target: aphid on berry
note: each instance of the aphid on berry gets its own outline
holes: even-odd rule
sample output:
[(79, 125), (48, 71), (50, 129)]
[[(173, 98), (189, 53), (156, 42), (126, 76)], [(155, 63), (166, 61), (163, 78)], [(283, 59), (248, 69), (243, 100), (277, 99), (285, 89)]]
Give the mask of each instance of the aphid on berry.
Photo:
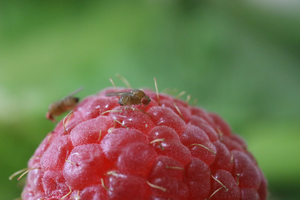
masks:
[(61, 100), (53, 103), (49, 106), (48, 111), (46, 114), (46, 118), (54, 122), (56, 121), (54, 117), (54, 116), (58, 116), (65, 112), (74, 108), (75, 108), (79, 101), (79, 98), (73, 96), (77, 93), (83, 89), (83, 87), (81, 87), (76, 90)]
[(132, 90), (129, 92), (120, 92), (108, 93), (104, 95), (108, 97), (117, 96), (121, 96), (118, 102), (121, 106), (127, 106), (138, 105), (138, 104), (142, 106), (143, 104), (145, 107), (150, 103), (151, 99), (141, 90), (140, 90), (134, 89), (136, 90)]

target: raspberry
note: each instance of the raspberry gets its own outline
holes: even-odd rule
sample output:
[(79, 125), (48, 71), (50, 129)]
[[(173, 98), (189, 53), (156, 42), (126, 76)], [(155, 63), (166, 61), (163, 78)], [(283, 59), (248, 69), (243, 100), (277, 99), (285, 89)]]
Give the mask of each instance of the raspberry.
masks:
[[(227, 123), (216, 114), (208, 112), (201, 108), (194, 107), (185, 102), (165, 94), (159, 94), (147, 89), (143, 91), (152, 100), (144, 105), (120, 106), (118, 102), (119, 98), (115, 96), (106, 97), (105, 93), (113, 93), (116, 89), (108, 88), (95, 95), (90, 96), (85, 99), (49, 133), (37, 149), (28, 164), (28, 178), (22, 194), (23, 200), (35, 200), (39, 199), (50, 200), (62, 199), (99, 200), (197, 200), (265, 200), (267, 196), (267, 182), (251, 153), (247, 151), (247, 146), (244, 140), (233, 133)], [(119, 92), (127, 92), (131, 90), (118, 88)]]

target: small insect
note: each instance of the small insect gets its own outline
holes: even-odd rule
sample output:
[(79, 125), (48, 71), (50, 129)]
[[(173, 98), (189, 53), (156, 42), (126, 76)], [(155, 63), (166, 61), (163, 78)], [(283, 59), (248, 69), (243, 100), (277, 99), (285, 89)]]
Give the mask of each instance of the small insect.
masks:
[(53, 103), (49, 106), (48, 111), (46, 114), (46, 118), (54, 122), (56, 121), (54, 117), (54, 116), (58, 116), (65, 112), (74, 108), (75, 108), (79, 101), (79, 98), (73, 96), (77, 93), (83, 89), (83, 87), (81, 87), (76, 90), (61, 100)]
[(129, 92), (121, 92), (107, 93), (104, 95), (108, 97), (117, 96), (121, 96), (118, 102), (121, 106), (128, 106), (137, 105), (139, 104), (140, 106), (144, 105), (144, 108), (150, 103), (151, 99), (141, 90), (134, 89), (136, 90), (132, 90)]

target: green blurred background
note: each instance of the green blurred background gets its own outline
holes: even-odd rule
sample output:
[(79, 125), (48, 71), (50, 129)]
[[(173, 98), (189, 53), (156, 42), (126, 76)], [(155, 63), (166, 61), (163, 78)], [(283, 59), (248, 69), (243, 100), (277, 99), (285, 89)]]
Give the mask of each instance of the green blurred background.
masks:
[(157, 77), (159, 90), (169, 87), (178, 89), (178, 93), (184, 90), (198, 100), (198, 105), (219, 114), (229, 122), (235, 132), (240, 134), (247, 140), (250, 150), (256, 157), (269, 182), (270, 200), (285, 200), (300, 199), (299, 191), (300, 187), (300, 122), (300, 4), (295, 1), (233, 1), (229, 4), (217, 1), (176, 0), (104, 1), (55, 1), (33, 0), (29, 1), (0, 1), (0, 168), (0, 200), (8, 200), (16, 198), (20, 195), (25, 179), (8, 181), (8, 177), (14, 172), (27, 166), (27, 162), (40, 142), (55, 125), (45, 119), (45, 114), (50, 103), (63, 97), (81, 86), (86, 88), (77, 95), (82, 98), (111, 85), (108, 79), (113, 77), (117, 86), (123, 86), (122, 82), (114, 77), (115, 73), (119, 73), (128, 79), (134, 88), (147, 87), (154, 88), (153, 77)]

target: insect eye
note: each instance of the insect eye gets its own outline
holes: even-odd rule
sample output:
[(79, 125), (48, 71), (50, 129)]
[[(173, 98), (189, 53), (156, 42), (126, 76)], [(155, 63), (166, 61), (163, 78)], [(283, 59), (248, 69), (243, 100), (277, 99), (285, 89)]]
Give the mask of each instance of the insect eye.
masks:
[(149, 100), (145, 98), (142, 98), (141, 101), (142, 104), (147, 105), (149, 104), (151, 100), (149, 98)]

